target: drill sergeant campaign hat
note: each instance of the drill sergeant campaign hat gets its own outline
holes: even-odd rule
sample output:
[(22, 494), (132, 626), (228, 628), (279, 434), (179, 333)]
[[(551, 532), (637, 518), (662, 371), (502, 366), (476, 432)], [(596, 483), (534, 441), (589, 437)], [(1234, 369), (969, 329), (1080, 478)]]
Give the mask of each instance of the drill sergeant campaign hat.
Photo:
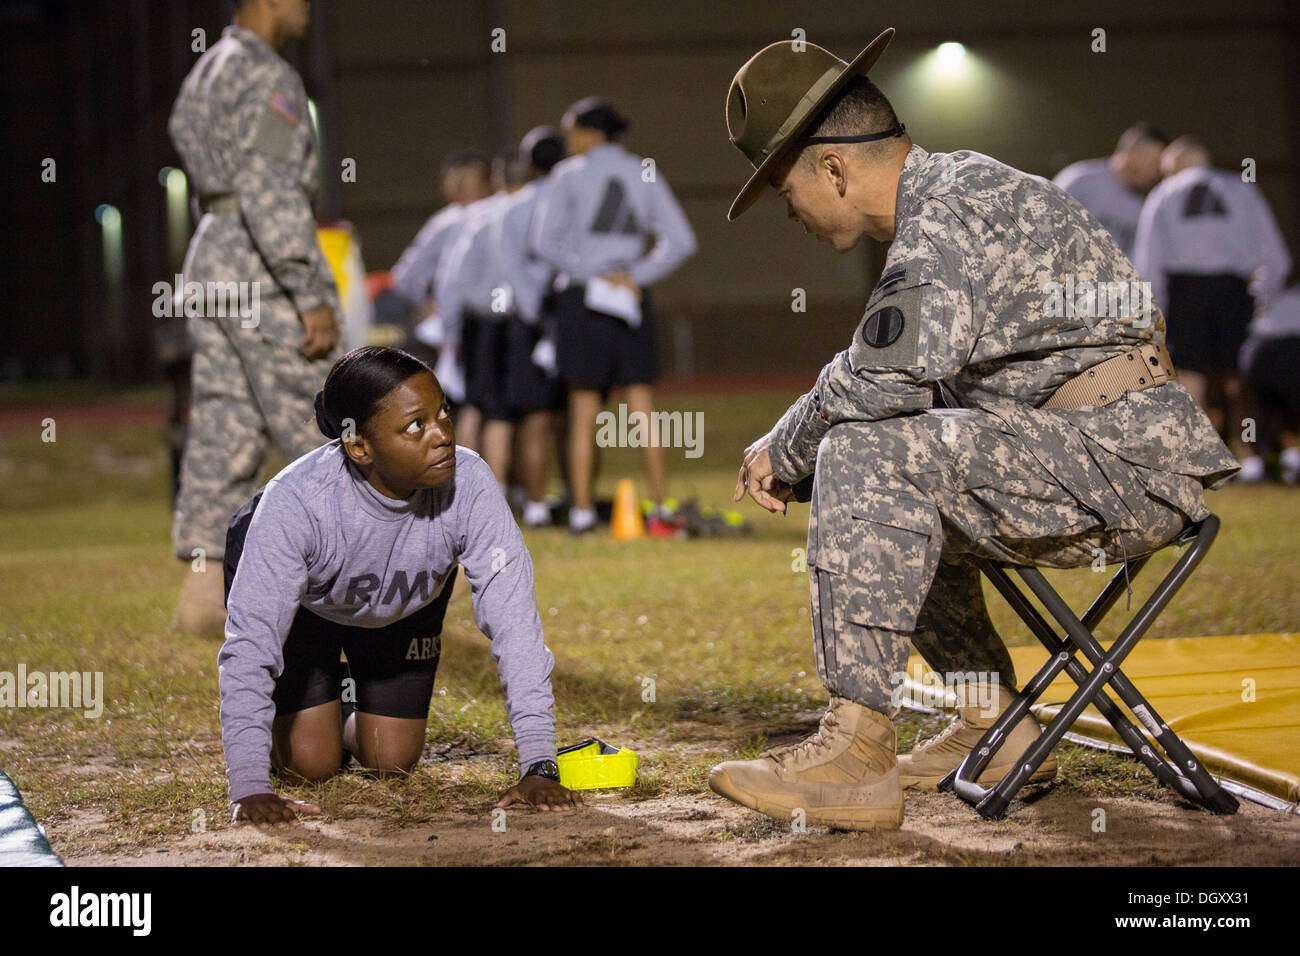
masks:
[[(853, 78), (866, 75), (889, 43), (895, 31), (888, 27), (848, 64), (825, 49), (806, 41), (790, 40), (770, 44), (747, 61), (734, 76), (726, 101), (726, 120), (730, 139), (756, 169), (730, 206), (728, 221), (734, 221), (760, 197), (775, 164), (794, 146), (815, 117)], [(903, 134), (902, 124), (888, 130), (852, 137), (834, 137), (835, 142), (864, 142)]]

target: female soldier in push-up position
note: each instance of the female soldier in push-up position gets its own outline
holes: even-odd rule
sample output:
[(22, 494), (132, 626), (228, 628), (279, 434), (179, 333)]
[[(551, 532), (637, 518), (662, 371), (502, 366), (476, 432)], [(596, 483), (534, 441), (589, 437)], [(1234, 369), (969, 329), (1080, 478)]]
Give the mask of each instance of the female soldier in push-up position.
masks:
[[(349, 751), (366, 769), (408, 773), (420, 758), (439, 653), (442, 622), (458, 565), (463, 566), (472, 588), (476, 624), (491, 641), (519, 754), (521, 781), (501, 796), (498, 807), (522, 801), (546, 811), (580, 807), (581, 799), (558, 784), (550, 672), (553, 665), (536, 608), (531, 560), (501, 490), (484, 461), (456, 444), (442, 389), (427, 365), (400, 350), (368, 347), (351, 351), (334, 365), (316, 402), (318, 425), (331, 441), (287, 466), (233, 517), (225, 553), (228, 623), (219, 659), (222, 727), (233, 820), (265, 827), (297, 824), (296, 812), (318, 813), (315, 806), (278, 797), (271, 789), (270, 767), (316, 782), (335, 774)], [(353, 681), (355, 708), (339, 701), (343, 678)]]

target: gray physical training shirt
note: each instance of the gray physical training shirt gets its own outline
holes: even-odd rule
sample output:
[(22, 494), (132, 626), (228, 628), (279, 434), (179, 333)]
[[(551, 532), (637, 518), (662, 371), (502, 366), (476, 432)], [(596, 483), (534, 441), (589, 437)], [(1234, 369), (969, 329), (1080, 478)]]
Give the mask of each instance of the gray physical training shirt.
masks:
[(497, 663), (521, 767), (556, 756), (551, 671), (555, 660), (545, 643), (535, 597), (532, 564), (523, 539), (491, 470), (476, 453), (458, 446), (455, 477), (447, 487), (418, 490), (404, 501), (386, 498), (365, 480), (335, 440), (296, 460), (269, 482), (250, 524), (229, 597), (225, 642), (218, 656), (222, 731), (231, 801), (271, 791), (270, 762), (274, 680), (283, 672), (283, 646), (299, 606), (339, 624), (375, 629), (413, 614), (435, 598), (459, 562), (471, 584), (475, 619)]
[(1261, 191), (1256, 184), (1243, 182), (1239, 173), (1204, 166), (1187, 168), (1163, 181), (1151, 192), (1142, 211), (1133, 262), (1151, 286), (1153, 299), (1163, 309), (1167, 307), (1168, 275), (1235, 275), (1248, 280), (1257, 305), (1264, 304), (1281, 289), (1292, 263), (1285, 242)]
[(1138, 222), (1144, 199), (1143, 194), (1132, 189), (1122, 182), (1110, 168), (1108, 159), (1100, 158), (1073, 163), (1059, 172), (1053, 182), (1072, 195), (1110, 232), (1125, 255), (1132, 259)]
[(511, 195), (502, 212), (493, 222), (491, 243), (499, 252), (502, 282), (509, 288), (512, 311), (525, 322), (533, 325), (539, 320), (542, 301), (551, 284), (554, 268), (529, 252), (527, 239), (536, 210), (548, 191), (551, 179), (547, 177), (527, 184)]
[(494, 292), (500, 287), (498, 251), (490, 244), (490, 226), (511, 196), (502, 191), (467, 206), (453, 243), (443, 256), (437, 271), (438, 309), (448, 329), (448, 341), (459, 341), (465, 311), (471, 311), (490, 318), (499, 313), (493, 310)]
[(431, 216), (399, 258), (392, 270), (394, 288), (408, 298), (417, 303), (434, 298), (436, 293), (435, 282), (441, 260), (454, 239), (467, 207), (459, 204), (449, 204)]
[[(648, 287), (672, 272), (698, 248), (692, 228), (659, 170), (653, 170), (618, 144), (606, 143), (557, 163), (550, 175), (551, 182), (535, 214), (530, 242), (535, 254), (576, 283), (616, 271), (628, 271), (640, 287)], [(647, 235), (655, 236), (655, 245), (647, 252), (645, 246)]]

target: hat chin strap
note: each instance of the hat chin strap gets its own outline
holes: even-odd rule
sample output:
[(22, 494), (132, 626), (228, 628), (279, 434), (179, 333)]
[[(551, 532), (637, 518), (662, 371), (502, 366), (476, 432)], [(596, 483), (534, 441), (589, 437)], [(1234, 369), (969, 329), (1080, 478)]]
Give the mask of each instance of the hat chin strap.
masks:
[(890, 129), (879, 132), (854, 136), (831, 136), (811, 137), (804, 140), (808, 144), (849, 143), (860, 143), (874, 141), (903, 135), (906, 129), (904, 124), (900, 123)]

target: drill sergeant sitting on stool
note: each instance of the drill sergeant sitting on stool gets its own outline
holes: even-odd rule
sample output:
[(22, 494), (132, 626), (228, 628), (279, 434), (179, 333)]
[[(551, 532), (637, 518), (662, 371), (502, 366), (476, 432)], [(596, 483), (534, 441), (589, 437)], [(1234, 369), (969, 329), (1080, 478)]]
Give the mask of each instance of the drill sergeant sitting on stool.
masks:
[[(790, 216), (842, 254), (867, 237), (891, 242), (884, 269), (848, 348), (835, 356), (773, 429), (747, 449), (735, 491), (776, 512), (810, 485), (808, 560), (816, 663), (832, 701), (816, 735), (799, 744), (714, 767), (709, 782), (715, 792), (771, 816), (858, 830), (901, 825), (904, 786), (932, 786), (957, 765), (1015, 694), (1013, 665), (985, 609), (979, 573), (964, 555), (1049, 567), (1081, 567), (1101, 550), (1109, 561), (1165, 545), (1190, 521), (1207, 516), (1202, 489), (1221, 486), (1238, 468), (1200, 408), (1174, 379), (1164, 346), (1164, 320), (1141, 294), (1141, 279), (1110, 235), (1064, 190), (975, 152), (931, 153), (912, 143), (882, 92), (865, 76), (894, 33), (890, 28), (848, 65), (820, 47), (788, 41), (766, 46), (736, 73), (725, 104), (730, 137), (756, 170), (729, 210), (735, 220), (769, 184), (785, 199)], [(975, 672), (989, 686), (975, 689), (996, 707), (961, 707), (952, 728), (896, 759), (894, 686), (907, 661), (910, 641), (939, 675)], [(997, 781), (1040, 730), (1023, 720), (981, 781)]]

